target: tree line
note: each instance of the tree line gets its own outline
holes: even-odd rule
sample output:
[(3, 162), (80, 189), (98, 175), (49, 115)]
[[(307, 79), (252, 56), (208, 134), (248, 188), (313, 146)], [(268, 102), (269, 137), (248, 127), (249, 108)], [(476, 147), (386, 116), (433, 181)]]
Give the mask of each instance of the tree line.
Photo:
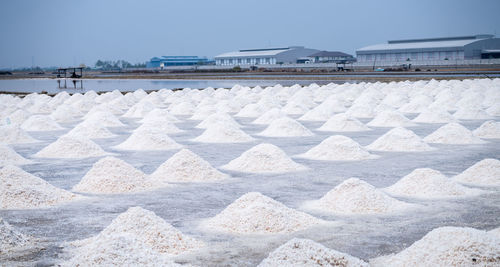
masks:
[(116, 69), (135, 68), (142, 68), (146, 67), (146, 63), (141, 63), (131, 64), (130, 62), (123, 60), (110, 61), (104, 60), (98, 60), (95, 64), (95, 68), (100, 69)]

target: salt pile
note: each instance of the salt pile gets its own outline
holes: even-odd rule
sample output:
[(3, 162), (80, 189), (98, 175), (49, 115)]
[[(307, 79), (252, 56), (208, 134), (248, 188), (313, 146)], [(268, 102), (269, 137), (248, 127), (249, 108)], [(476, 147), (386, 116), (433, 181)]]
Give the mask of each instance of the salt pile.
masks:
[(272, 173), (289, 172), (306, 170), (307, 168), (304, 166), (295, 162), (286, 155), (286, 153), (274, 145), (263, 143), (255, 146), (241, 154), (239, 157), (231, 161), (227, 164), (221, 167), (221, 168), (229, 170), (244, 172), (267, 173)]
[(85, 121), (77, 125), (70, 131), (66, 134), (67, 136), (84, 137), (93, 139), (96, 138), (107, 138), (114, 137), (115, 135), (105, 128), (98, 122), (92, 121)]
[(123, 116), (123, 117), (134, 118), (142, 118), (147, 114), (153, 110), (155, 109), (155, 105), (149, 101), (145, 100), (146, 101), (141, 101), (132, 106)]
[(413, 119), (413, 122), (424, 123), (444, 123), (455, 122), (456, 120), (450, 113), (443, 109), (436, 108), (438, 109), (427, 109), (421, 112), (418, 116)]
[(228, 175), (222, 173), (213, 167), (206, 161), (194, 153), (187, 149), (182, 149), (158, 167), (149, 177), (153, 184), (158, 184), (158, 185), (170, 182), (194, 182), (215, 181), (225, 179), (229, 177)]
[(373, 159), (379, 157), (376, 155), (372, 155), (362, 147), (356, 142), (350, 138), (345, 136), (339, 135), (334, 135), (322, 141), (321, 143), (307, 151), (307, 152), (301, 155), (301, 157), (318, 160), (330, 160), (334, 161), (336, 160), (343, 161)]
[(0, 125), (17, 124), (21, 124), (26, 120), (32, 115), (31, 113), (22, 109), (17, 109), (17, 110), (9, 114), (8, 113), (2, 116), (0, 113), (0, 116), (1, 120)]
[(500, 263), (500, 239), (484, 231), (466, 227), (441, 227), (433, 230), (407, 248), (397, 254), (393, 254), (373, 259), (369, 262), (373, 266), (471, 266), (475, 265), (480, 266), (498, 266)]
[(22, 129), (26, 131), (51, 131), (64, 129), (48, 115), (33, 115), (27, 119), (21, 126)]
[(412, 151), (416, 152), (421, 151), (429, 151), (434, 149), (424, 142), (421, 138), (411, 131), (401, 127), (397, 127), (389, 131), (377, 139), (369, 145), (365, 147), (370, 150), (389, 151)]
[(456, 111), (453, 115), (455, 118), (465, 120), (476, 120), (487, 119), (491, 119), (491, 118), (485, 111), (478, 107), (465, 107)]
[(42, 208), (47, 207), (75, 199), (77, 196), (65, 190), (57, 188), (42, 179), (24, 171), (16, 166), (8, 165), (1, 169), (0, 170), (0, 209), (19, 209)]
[(283, 117), (272, 121), (266, 129), (258, 134), (262, 136), (275, 137), (288, 137), (309, 136), (313, 136), (314, 134), (300, 123), (295, 120), (288, 117)]
[(479, 138), (474, 136), (472, 132), (460, 124), (458, 123), (448, 123), (427, 136), (423, 140), (426, 142), (431, 143), (454, 144), (482, 144), (487, 142)]
[(337, 105), (342, 105), (339, 103), (332, 104), (328, 103), (322, 103), (313, 109), (308, 111), (303, 115), (299, 118), (299, 120), (310, 121), (324, 121), (328, 120), (331, 116), (333, 116), (335, 112), (340, 111), (344, 111), (347, 109), (346, 108), (342, 106), (342, 109), (339, 109)]
[(391, 197), (385, 193), (362, 180), (355, 178), (351, 178), (346, 180), (327, 193), (320, 199), (316, 201), (310, 201), (305, 205), (307, 208), (329, 212), (344, 214), (367, 214), (390, 213), (399, 211), (411, 207), (411, 205)]
[(162, 109), (156, 108), (150, 112), (146, 115), (144, 117), (140, 122), (143, 123), (154, 123), (158, 124), (163, 123), (170, 123), (179, 122), (179, 120), (166, 109)]
[(245, 132), (234, 125), (228, 125), (219, 123), (215, 123), (215, 124), (208, 126), (206, 130), (199, 136), (192, 140), (196, 142), (211, 143), (237, 143), (250, 142), (255, 140), (254, 138), (247, 134)]
[(81, 136), (67, 136), (65, 135), (60, 137), (54, 142), (50, 144), (34, 155), (35, 157), (56, 158), (76, 158), (97, 157), (107, 155), (110, 153), (105, 152), (101, 147), (89, 139)]
[(0, 142), (2, 143), (9, 144), (30, 143), (34, 143), (39, 141), (35, 139), (23, 130), (21, 128), (19, 125), (11, 124), (9, 125), (0, 126)]
[(113, 220), (110, 225), (97, 235), (88, 239), (75, 242), (79, 247), (75, 249), (74, 257), (64, 264), (66, 266), (89, 265), (121, 265), (140, 266), (144, 265), (151, 266), (171, 266), (172, 262), (167, 256), (176, 255), (198, 249), (204, 246), (202, 242), (185, 235), (151, 211), (138, 207), (132, 207)]
[(254, 124), (269, 124), (273, 121), (280, 118), (286, 117), (286, 114), (283, 112), (278, 108), (273, 108), (263, 114), (253, 121)]
[(208, 128), (212, 125), (217, 123), (225, 125), (232, 128), (237, 127), (235, 128), (239, 128), (242, 126), (237, 122), (235, 121), (233, 117), (226, 113), (223, 113), (219, 112), (209, 116), (206, 118), (195, 127), (204, 129)]
[(85, 121), (88, 122), (98, 122), (101, 126), (106, 127), (120, 127), (125, 126), (115, 115), (109, 112), (99, 111), (90, 113), (84, 116)]
[(386, 188), (385, 191), (393, 195), (413, 197), (424, 198), (433, 198), (454, 197), (480, 194), (483, 191), (475, 189), (467, 188), (455, 182), (451, 179), (445, 176), (438, 171), (428, 168), (419, 168), (406, 175), (393, 185)]
[(485, 159), (478, 162), (461, 173), (454, 177), (455, 181), (468, 184), (480, 185), (487, 186), (500, 186), (500, 161), (496, 159), (490, 159)]
[(333, 116), (324, 123), (318, 130), (321, 131), (345, 132), (353, 132), (365, 131), (372, 130), (355, 118), (350, 116), (345, 113), (341, 113)]
[(483, 138), (490, 139), (488, 138), (495, 139), (500, 139), (500, 122), (496, 122), (496, 121), (491, 120), (485, 122), (479, 127), (473, 131), (473, 134), (478, 137)]
[(12, 165), (20, 165), (27, 164), (31, 163), (31, 161), (23, 157), (11, 148), (6, 145), (4, 145), (0, 143), (0, 168), (1, 166)]
[(355, 257), (326, 247), (311, 240), (305, 239), (294, 238), (279, 247), (269, 254), (269, 256), (260, 263), (258, 267), (292, 266), (333, 266), (356, 267), (368, 267), (369, 265), (365, 262)]
[(147, 189), (146, 176), (144, 173), (122, 160), (114, 157), (105, 157), (94, 163), (92, 167), (81, 180), (81, 181), (72, 188), (73, 191), (91, 193), (122, 193), (142, 191)]
[(170, 122), (158, 123), (147, 122), (145, 123), (144, 123), (133, 131), (134, 133), (137, 132), (150, 131), (163, 133), (168, 134), (175, 134), (183, 132), (183, 130), (179, 129), (176, 125)]
[(173, 104), (169, 107), (169, 111), (174, 115), (192, 115), (196, 108), (191, 102), (178, 102), (180, 103)]
[(25, 248), (33, 246), (33, 240), (29, 236), (25, 235), (12, 226), (7, 222), (0, 217), (0, 255), (6, 255), (11, 253), (14, 251)]
[(251, 103), (242, 108), (235, 116), (240, 117), (258, 117), (265, 113), (267, 110), (266, 108), (262, 106), (255, 103)]
[(178, 149), (182, 147), (182, 146), (168, 136), (169, 135), (153, 130), (147, 129), (143, 131), (136, 131), (131, 134), (125, 141), (113, 147), (113, 148), (121, 150), (167, 150)]
[(415, 123), (412, 122), (402, 114), (399, 112), (392, 110), (385, 110), (378, 114), (373, 120), (366, 124), (369, 126), (384, 127), (400, 127), (415, 126)]
[(209, 219), (202, 224), (207, 229), (225, 232), (244, 234), (288, 233), (302, 230), (320, 223), (323, 221), (312, 216), (296, 210), (287, 207), (281, 203), (274, 200), (257, 192), (251, 192), (245, 194), (239, 198), (214, 217)]
[(71, 122), (79, 119), (83, 114), (77, 109), (68, 105), (64, 104), (59, 106), (52, 112), (50, 116), (54, 119), (59, 122)]

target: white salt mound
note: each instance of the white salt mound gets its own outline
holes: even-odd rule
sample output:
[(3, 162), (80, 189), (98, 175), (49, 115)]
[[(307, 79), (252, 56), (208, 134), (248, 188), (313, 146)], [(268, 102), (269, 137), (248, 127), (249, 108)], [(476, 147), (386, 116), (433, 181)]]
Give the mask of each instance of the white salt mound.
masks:
[(185, 235), (151, 211), (138, 207), (132, 207), (113, 220), (110, 225), (96, 236), (80, 241), (76, 242), (80, 247), (75, 250), (75, 256), (65, 265), (74, 267), (76, 264), (87, 265), (92, 265), (96, 264), (100, 265), (104, 262), (110, 265), (135, 265), (164, 266), (162, 265), (170, 266), (171, 262), (168, 260), (167, 256), (175, 255), (194, 250), (205, 246), (202, 242)]
[(125, 126), (115, 115), (109, 112), (98, 111), (96, 112), (88, 113), (85, 117), (84, 115), (85, 122), (93, 122), (101, 124), (101, 126), (106, 127), (120, 127)]
[(67, 136), (65, 135), (60, 137), (54, 142), (50, 144), (34, 155), (35, 157), (56, 158), (78, 158), (97, 157), (102, 156), (109, 155), (109, 153), (105, 152), (101, 147), (89, 139), (81, 136), (78, 137), (74, 136)]
[(454, 117), (458, 119), (467, 120), (474, 120), (491, 119), (491, 115), (490, 117), (485, 111), (478, 107), (466, 107), (458, 110), (453, 114)]
[(216, 123), (211, 125), (199, 136), (192, 140), (196, 142), (211, 143), (241, 143), (254, 141), (255, 139), (249, 135), (244, 132), (244, 131), (233, 125), (227, 125), (219, 123)]
[(489, 234), (493, 234), (494, 235), (498, 238), (500, 239), (500, 227), (498, 227), (489, 231), (488, 232)]
[(239, 157), (231, 161), (227, 164), (221, 167), (221, 168), (229, 170), (244, 172), (267, 173), (274, 173), (289, 172), (306, 170), (308, 169), (304, 166), (295, 162), (286, 155), (286, 153), (276, 146), (271, 144), (267, 144), (263, 143), (255, 146), (241, 154)]
[(423, 140), (426, 142), (431, 143), (454, 144), (482, 144), (487, 142), (479, 138), (474, 136), (472, 132), (460, 124), (456, 123), (448, 123), (427, 136)]
[(368, 123), (367, 124), (368, 126), (385, 127), (400, 127), (415, 126), (416, 124), (414, 123), (402, 114), (400, 112), (391, 110), (385, 110), (380, 113), (372, 120)]
[(96, 138), (108, 138), (116, 136), (108, 130), (99, 123), (97, 122), (85, 121), (77, 125), (70, 131), (66, 134), (67, 136), (84, 137), (93, 139)]
[(396, 254), (388, 255), (373, 259), (369, 263), (373, 266), (457, 266), (496, 266), (500, 265), (500, 239), (484, 231), (466, 227), (441, 227), (433, 230), (404, 250)]
[(367, 131), (372, 130), (355, 118), (350, 116), (345, 113), (341, 113), (333, 116), (324, 123), (318, 130), (321, 131), (345, 132), (352, 132)]
[(253, 124), (269, 124), (273, 121), (280, 118), (286, 117), (286, 113), (282, 112), (279, 108), (274, 108), (268, 111), (267, 111), (263, 114), (253, 121)]
[(269, 256), (260, 263), (257, 267), (294, 266), (334, 266), (357, 267), (368, 267), (369, 265), (365, 262), (355, 257), (326, 247), (311, 240), (305, 239), (294, 238), (279, 247), (269, 254)]
[(26, 131), (51, 131), (65, 129), (61, 126), (48, 115), (33, 115), (30, 117), (25, 121), (21, 124), (21, 128)]
[(0, 126), (0, 143), (9, 144), (27, 143), (31, 143), (40, 142), (32, 137), (22, 129), (19, 125), (11, 124), (9, 125)]
[(146, 130), (144, 131), (140, 131), (134, 132), (123, 142), (118, 145), (114, 146), (113, 148), (121, 150), (170, 150), (182, 148), (182, 145), (179, 144), (172, 139), (166, 134), (152, 130)]
[(393, 185), (385, 188), (386, 192), (394, 195), (424, 198), (437, 198), (456, 197), (472, 195), (477, 195), (483, 192), (481, 190), (468, 188), (461, 185), (437, 171), (429, 168), (419, 168), (406, 175)]
[(491, 120), (485, 122), (479, 127), (473, 131), (473, 134), (478, 137), (483, 138), (500, 139), (500, 122), (496, 122), (496, 121)]
[(319, 144), (300, 156), (311, 159), (320, 160), (344, 161), (345, 160), (349, 161), (354, 160), (361, 160), (378, 158), (379, 156), (371, 154), (358, 143), (348, 137), (340, 135), (334, 135), (324, 140)]
[(149, 122), (145, 122), (147, 123), (144, 123), (133, 131), (134, 133), (136, 132), (140, 132), (144, 131), (149, 132), (153, 131), (154, 132), (158, 132), (168, 134), (175, 134), (183, 132), (183, 130), (179, 129), (175, 124), (168, 122), (162, 123), (158, 123), (160, 124)]
[(235, 128), (240, 128), (241, 126), (240, 124), (233, 119), (233, 117), (226, 113), (216, 113), (211, 115), (206, 118), (195, 127), (204, 129), (208, 128), (212, 125), (217, 123), (225, 125), (229, 127)]
[(0, 143), (0, 168), (1, 166), (12, 165), (20, 165), (27, 164), (31, 163), (31, 161), (18, 154), (18, 153), (11, 148), (6, 145), (4, 145)]
[(94, 163), (92, 167), (81, 180), (81, 181), (72, 188), (73, 191), (91, 193), (122, 193), (142, 191), (148, 189), (146, 181), (146, 176), (144, 173), (122, 160), (114, 157), (105, 157)]
[(25, 235), (12, 226), (7, 222), (0, 217), (0, 255), (6, 255), (14, 251), (25, 248), (33, 246), (33, 240), (29, 236)]
[(259, 133), (259, 135), (271, 137), (288, 137), (309, 136), (313, 136), (314, 134), (300, 123), (293, 119), (288, 117), (283, 117), (272, 121), (266, 129)]
[(149, 177), (149, 178), (153, 184), (161, 184), (171, 182), (194, 182), (215, 181), (228, 178), (228, 175), (222, 173), (213, 167), (206, 161), (194, 153), (187, 149), (182, 149), (158, 167)]
[(454, 177), (455, 181), (468, 184), (480, 185), (489, 186), (500, 186), (500, 161), (496, 159), (490, 159), (485, 159), (478, 162), (461, 173)]
[(450, 113), (443, 109), (426, 109), (413, 119), (413, 122), (424, 123), (444, 123), (455, 122), (456, 120)]
[(0, 209), (21, 209), (42, 208), (47, 207), (75, 199), (77, 196), (65, 190), (53, 186), (40, 178), (30, 174), (15, 166), (10, 165), (0, 169)]
[(355, 178), (351, 178), (346, 180), (324, 195), (321, 199), (307, 203), (306, 206), (313, 209), (342, 214), (369, 214), (390, 213), (399, 211), (411, 207), (411, 205), (391, 197), (382, 191), (359, 179)]
[(203, 224), (207, 229), (219, 231), (243, 234), (289, 233), (305, 229), (314, 225), (321, 223), (323, 221), (307, 214), (287, 207), (281, 203), (274, 200), (257, 192), (251, 192), (245, 194), (239, 198), (214, 217), (207, 220)]
[(387, 151), (412, 151), (416, 152), (433, 150), (434, 149), (427, 144), (418, 136), (410, 130), (401, 127), (397, 127), (389, 131), (377, 139), (369, 145), (365, 147), (370, 150)]

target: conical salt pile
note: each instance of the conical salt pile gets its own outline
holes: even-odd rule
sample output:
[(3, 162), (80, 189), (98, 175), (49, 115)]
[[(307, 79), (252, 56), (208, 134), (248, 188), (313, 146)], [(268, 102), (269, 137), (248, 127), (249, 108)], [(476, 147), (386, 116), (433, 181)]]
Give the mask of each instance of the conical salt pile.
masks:
[(228, 232), (243, 234), (254, 234), (287, 233), (299, 231), (320, 223), (323, 221), (307, 214), (287, 207), (281, 203), (274, 200), (257, 192), (251, 192), (245, 194), (239, 198), (214, 217), (209, 219), (203, 223), (204, 228), (217, 231)]
[(133, 131), (134, 133), (137, 132), (149, 132), (153, 131), (154, 132), (158, 132), (166, 134), (174, 134), (183, 132), (183, 130), (179, 129), (176, 125), (170, 122), (158, 123), (147, 122), (145, 123), (144, 123)]
[(365, 147), (370, 150), (389, 151), (412, 151), (416, 152), (423, 151), (429, 151), (434, 149), (427, 144), (418, 136), (410, 130), (401, 127), (397, 127), (389, 131), (377, 139), (369, 145)]
[(500, 186), (500, 161), (496, 159), (490, 159), (484, 159), (470, 167), (461, 173), (454, 177), (455, 181), (468, 184), (487, 186)]
[(65, 135), (60, 137), (54, 142), (50, 144), (34, 155), (35, 157), (56, 158), (76, 158), (97, 157), (107, 155), (110, 153), (105, 152), (101, 147), (89, 139), (79, 136), (80, 137), (70, 136)]
[(264, 107), (258, 104), (252, 103), (251, 103), (242, 108), (235, 116), (238, 117), (258, 117), (265, 113), (267, 111), (266, 107)]
[(274, 108), (266, 112), (253, 121), (254, 124), (269, 124), (273, 121), (280, 118), (286, 117), (286, 113), (282, 112), (279, 108)]
[(83, 114), (77, 109), (69, 105), (63, 104), (59, 106), (49, 115), (58, 122), (70, 122), (78, 120)]
[(272, 173), (289, 172), (306, 170), (307, 168), (304, 166), (295, 162), (286, 155), (286, 153), (279, 148), (271, 144), (259, 144), (246, 151), (241, 155), (227, 164), (221, 167), (221, 168), (229, 170), (244, 172), (267, 173)]
[(460, 124), (458, 123), (448, 123), (422, 139), (426, 142), (431, 143), (454, 144), (482, 144), (487, 142), (479, 138), (474, 136), (472, 132)]
[(260, 263), (257, 267), (294, 266), (298, 267), (329, 266), (356, 267), (368, 267), (369, 265), (365, 262), (355, 257), (326, 247), (311, 240), (305, 239), (294, 238), (279, 247), (269, 254), (269, 256)]
[(314, 134), (300, 123), (295, 120), (288, 117), (283, 117), (272, 121), (266, 129), (258, 134), (262, 136), (275, 137), (288, 137), (309, 136), (313, 136)]
[(49, 131), (60, 130), (65, 129), (56, 122), (48, 115), (33, 115), (27, 119), (21, 126), (22, 129), (26, 131)]
[(413, 122), (424, 123), (446, 123), (455, 122), (456, 120), (450, 113), (443, 109), (427, 109), (423, 111), (418, 115), (418, 116), (413, 119)]
[(157, 185), (165, 184), (169, 182), (194, 182), (215, 181), (228, 178), (228, 175), (222, 173), (213, 167), (206, 161), (194, 153), (187, 149), (182, 149), (158, 167), (149, 177), (149, 179), (153, 184)]
[[(329, 119), (336, 112), (340, 109), (334, 105), (330, 105), (329, 103), (322, 103), (313, 109), (308, 111), (297, 120), (312, 121), (325, 121)], [(344, 106), (341, 110), (342, 111), (346, 111), (345, 107)]]
[(146, 176), (144, 173), (122, 160), (114, 157), (105, 157), (94, 163), (92, 167), (81, 180), (81, 181), (72, 188), (73, 191), (91, 193), (122, 193), (142, 191), (151, 187), (146, 182)]
[(27, 164), (31, 163), (31, 161), (18, 154), (18, 153), (8, 146), (0, 143), (0, 168), (1, 166), (14, 165), (20, 165)]
[(456, 111), (453, 115), (455, 118), (463, 120), (478, 120), (491, 119), (491, 116), (486, 113), (485, 111), (478, 107), (465, 107)]
[(350, 116), (345, 113), (341, 113), (333, 116), (324, 123), (318, 130), (321, 131), (345, 132), (352, 132), (367, 131), (371, 130), (371, 129), (355, 118)]
[(72, 200), (78, 196), (65, 190), (55, 187), (44, 180), (20, 169), (20, 168), (10, 165), (8, 165), (1, 169), (0, 170), (0, 209), (21, 209), (42, 208), (47, 207)]
[(85, 121), (77, 125), (70, 131), (66, 134), (67, 136), (84, 137), (93, 139), (96, 138), (108, 138), (116, 136), (108, 130), (103, 125), (102, 127), (100, 123), (91, 121)]
[(220, 123), (216, 123), (211, 125), (199, 136), (192, 140), (196, 142), (211, 143), (241, 143), (254, 141), (255, 139), (234, 125), (228, 125)]
[(393, 254), (373, 259), (370, 262), (371, 266), (382, 266), (386, 267), (407, 266), (496, 266), (500, 265), (500, 239), (484, 231), (466, 227), (441, 227), (433, 230), (407, 248), (397, 254)]
[(84, 116), (85, 122), (96, 122), (100, 124), (101, 126), (106, 127), (120, 127), (125, 126), (115, 115), (109, 112), (99, 111), (95, 112), (89, 113), (88, 114)]
[(132, 106), (123, 116), (123, 117), (136, 118), (142, 118), (150, 112), (155, 109), (155, 105), (149, 101), (145, 100), (146, 101), (141, 101)]
[(445, 176), (438, 171), (428, 168), (419, 168), (406, 175), (393, 185), (386, 188), (385, 191), (393, 195), (413, 197), (426, 198), (439, 198), (454, 197), (480, 194), (483, 191), (465, 187), (455, 182), (451, 179)]
[(23, 131), (19, 125), (12, 124), (8, 125), (0, 126), (0, 143), (9, 144), (30, 143), (40, 142), (29, 135), (24, 130)]
[(178, 149), (182, 147), (182, 146), (172, 139), (166, 134), (153, 130), (146, 129), (145, 131), (138, 131), (134, 132), (123, 142), (113, 147), (113, 148), (121, 150), (169, 150)]
[(202, 242), (185, 235), (151, 211), (138, 207), (132, 207), (113, 220), (110, 225), (97, 235), (88, 239), (82, 240), (74, 243), (79, 246), (74, 252), (75, 256), (62, 266), (93, 265), (103, 265), (110, 266), (114, 265), (125, 266), (177, 266), (167, 257), (198, 249), (204, 246)]
[(376, 155), (372, 155), (362, 147), (356, 142), (350, 138), (345, 136), (339, 135), (334, 135), (324, 140), (319, 144), (300, 156), (307, 158), (318, 160), (330, 160), (334, 161), (337, 160), (342, 161), (373, 159), (379, 157)]
[(479, 127), (473, 131), (473, 134), (478, 137), (483, 138), (490, 139), (488, 138), (495, 139), (500, 139), (500, 122), (496, 122), (496, 121), (491, 120), (485, 122)]
[(310, 208), (330, 212), (342, 214), (366, 214), (387, 213), (396, 212), (411, 207), (411, 205), (391, 197), (385, 193), (362, 180), (355, 178), (351, 178), (346, 180), (327, 193), (320, 199), (316, 201), (312, 201), (305, 205)]
[(170, 123), (179, 122), (180, 120), (178, 119), (173, 115), (166, 109), (162, 109), (156, 108), (150, 112), (146, 115), (144, 117), (140, 122), (143, 123)]
[(378, 114), (373, 120), (366, 124), (369, 126), (382, 127), (402, 127), (415, 126), (416, 124), (412, 122), (402, 114), (400, 112), (392, 110), (385, 110)]
[(0, 217), (0, 255), (2, 254), (6, 255), (14, 251), (30, 247), (32, 247), (35, 241), (30, 237), (20, 232), (12, 226), (7, 222)]
[(241, 128), (241, 125), (237, 122), (236, 122), (232, 116), (226, 113), (216, 113), (211, 115), (206, 118), (195, 127), (205, 129), (216, 123), (224, 124), (225, 125), (229, 127), (232, 127)]

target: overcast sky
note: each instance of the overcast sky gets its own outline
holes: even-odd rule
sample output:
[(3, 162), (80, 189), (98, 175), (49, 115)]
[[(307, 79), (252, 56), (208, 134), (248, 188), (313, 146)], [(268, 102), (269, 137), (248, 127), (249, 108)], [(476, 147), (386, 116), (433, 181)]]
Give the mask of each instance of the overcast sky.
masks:
[(470, 35), (483, 33), (500, 35), (500, 0), (469, 1), (459, 0), (378, 1), (370, 0), (328, 1), (310, 0), (306, 1), (278, 0), (247, 1), (225, 0), (140, 1), (114, 0), (52, 0), (48, 1), (34, 0), (2, 0), (0, 11), (0, 68), (31, 66), (33, 61), (36, 66), (68, 66), (82, 63), (93, 66), (97, 59), (112, 60), (123, 59), (134, 63), (148, 61), (152, 56), (173, 55), (192, 55), (213, 57), (221, 53), (247, 48), (260, 48), (299, 45), (322, 50), (341, 51), (353, 54), (357, 48), (396, 39)]

